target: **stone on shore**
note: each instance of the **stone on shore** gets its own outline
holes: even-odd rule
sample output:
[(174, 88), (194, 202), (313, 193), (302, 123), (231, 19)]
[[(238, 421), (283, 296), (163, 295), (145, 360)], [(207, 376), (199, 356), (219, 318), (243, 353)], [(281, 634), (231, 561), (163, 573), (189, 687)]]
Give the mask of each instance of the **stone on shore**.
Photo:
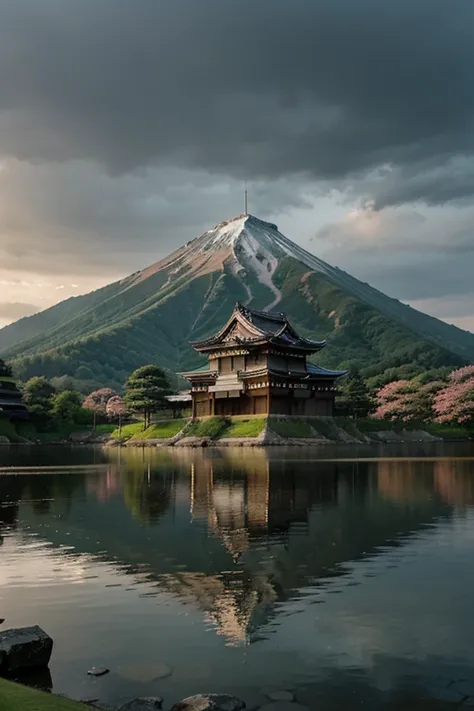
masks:
[(119, 707), (118, 711), (158, 711), (162, 708), (163, 698), (156, 696), (151, 697), (139, 697), (129, 702), (124, 705)]
[(224, 694), (199, 694), (184, 699), (173, 706), (171, 711), (240, 711), (246, 708), (245, 703), (239, 699), (230, 695)]
[(33, 626), (24, 628), (10, 629), (0, 632), (0, 673), (5, 674), (21, 669), (40, 667), (46, 667), (49, 663), (53, 646), (53, 640), (38, 626)]

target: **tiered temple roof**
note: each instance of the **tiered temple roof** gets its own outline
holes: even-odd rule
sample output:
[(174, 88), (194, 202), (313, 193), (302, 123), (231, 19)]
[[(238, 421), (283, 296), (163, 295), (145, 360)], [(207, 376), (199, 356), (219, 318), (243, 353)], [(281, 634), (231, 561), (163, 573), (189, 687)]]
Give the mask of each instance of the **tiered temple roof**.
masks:
[(231, 316), (223, 328), (214, 335), (206, 339), (190, 344), (199, 352), (209, 352), (219, 347), (236, 345), (249, 346), (254, 346), (266, 343), (273, 346), (303, 352), (309, 355), (320, 350), (326, 345), (326, 341), (315, 341), (299, 336), (289, 322), (284, 313), (270, 313), (254, 310), (237, 303)]

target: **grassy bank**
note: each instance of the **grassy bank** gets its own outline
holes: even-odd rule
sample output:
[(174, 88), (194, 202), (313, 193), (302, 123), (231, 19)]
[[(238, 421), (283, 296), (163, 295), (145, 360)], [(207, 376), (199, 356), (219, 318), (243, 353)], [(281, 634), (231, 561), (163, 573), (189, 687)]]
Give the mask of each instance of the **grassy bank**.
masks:
[(217, 439), (223, 437), (225, 431), (229, 425), (229, 420), (223, 417), (212, 417), (190, 422), (185, 431), (186, 436), (193, 437), (206, 437), (212, 439)]
[(0, 711), (86, 711), (87, 706), (53, 695), (22, 686), (0, 679)]
[[(62, 443), (95, 436), (114, 439), (123, 442), (132, 441), (171, 439), (184, 429), (185, 436), (218, 440), (224, 438), (256, 438), (261, 434), (267, 421), (267, 417), (253, 416), (237, 416), (233, 417), (210, 417), (192, 421), (185, 419), (167, 419), (156, 421), (144, 430), (142, 421), (134, 422), (123, 426), (120, 433), (118, 427), (112, 424), (99, 424), (94, 431), (91, 426), (65, 425), (53, 431), (45, 432), (37, 432), (33, 425), (27, 422), (15, 424), (4, 419), (0, 419), (0, 435), (6, 436), (11, 443), (21, 443), (27, 440), (44, 444)], [(413, 430), (422, 430), (448, 441), (460, 441), (474, 439), (474, 427), (442, 425), (435, 423), (400, 423), (368, 418), (358, 418), (356, 422), (351, 417), (316, 418), (271, 416), (269, 420), (269, 428), (282, 437), (289, 439), (310, 439), (320, 435), (332, 441), (344, 441), (342, 430), (356, 439), (363, 440), (363, 436), (383, 431), (392, 431), (398, 433)]]
[(143, 423), (139, 422), (133, 423), (123, 426), (121, 432), (116, 427), (110, 434), (111, 438), (123, 441), (141, 440), (164, 439), (172, 438), (185, 427), (187, 421), (182, 419), (160, 421), (152, 424), (147, 429), (143, 429)]
[(260, 417), (237, 416), (235, 417), (212, 417), (190, 422), (185, 431), (185, 435), (191, 437), (204, 437), (212, 439), (236, 438), (254, 438), (260, 435), (263, 430), (266, 423), (266, 418)]
[(229, 438), (235, 438), (258, 437), (262, 432), (266, 424), (267, 418), (248, 418), (245, 417), (241, 418), (231, 418), (227, 427), (224, 433), (224, 437)]

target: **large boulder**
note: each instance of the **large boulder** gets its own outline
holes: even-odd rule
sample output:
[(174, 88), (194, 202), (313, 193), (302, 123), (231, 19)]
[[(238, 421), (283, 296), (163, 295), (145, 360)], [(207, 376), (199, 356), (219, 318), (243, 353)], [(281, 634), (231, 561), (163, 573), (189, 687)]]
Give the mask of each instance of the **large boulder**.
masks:
[(201, 694), (189, 697), (179, 702), (172, 707), (171, 711), (240, 711), (246, 708), (245, 703), (239, 699), (230, 695), (224, 694)]
[(53, 646), (53, 640), (38, 626), (14, 629), (10, 629), (0, 632), (0, 673), (7, 674), (22, 669), (40, 667), (46, 667), (49, 663)]
[(4, 435), (0, 435), (0, 445), (8, 445), (10, 444), (10, 440), (5, 436)]

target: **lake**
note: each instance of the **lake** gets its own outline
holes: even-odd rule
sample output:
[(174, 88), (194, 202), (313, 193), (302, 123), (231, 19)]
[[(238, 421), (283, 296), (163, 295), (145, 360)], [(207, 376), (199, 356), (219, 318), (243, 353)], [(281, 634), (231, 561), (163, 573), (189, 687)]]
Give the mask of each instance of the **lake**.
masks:
[[(474, 704), (474, 446), (468, 445), (418, 445), (388, 448), (185, 450), (172, 449), (0, 448), (0, 618), (7, 618), (1, 628), (38, 624), (55, 639), (49, 671), (24, 680), (78, 699), (93, 698), (115, 705), (139, 695), (162, 694), (166, 708), (187, 695), (207, 691), (235, 693), (252, 708), (265, 704), (268, 687), (292, 691), (299, 703), (321, 711), (361, 707), (368, 709), (451, 709)], [(109, 667), (111, 673), (95, 680), (86, 674), (93, 665)]]

